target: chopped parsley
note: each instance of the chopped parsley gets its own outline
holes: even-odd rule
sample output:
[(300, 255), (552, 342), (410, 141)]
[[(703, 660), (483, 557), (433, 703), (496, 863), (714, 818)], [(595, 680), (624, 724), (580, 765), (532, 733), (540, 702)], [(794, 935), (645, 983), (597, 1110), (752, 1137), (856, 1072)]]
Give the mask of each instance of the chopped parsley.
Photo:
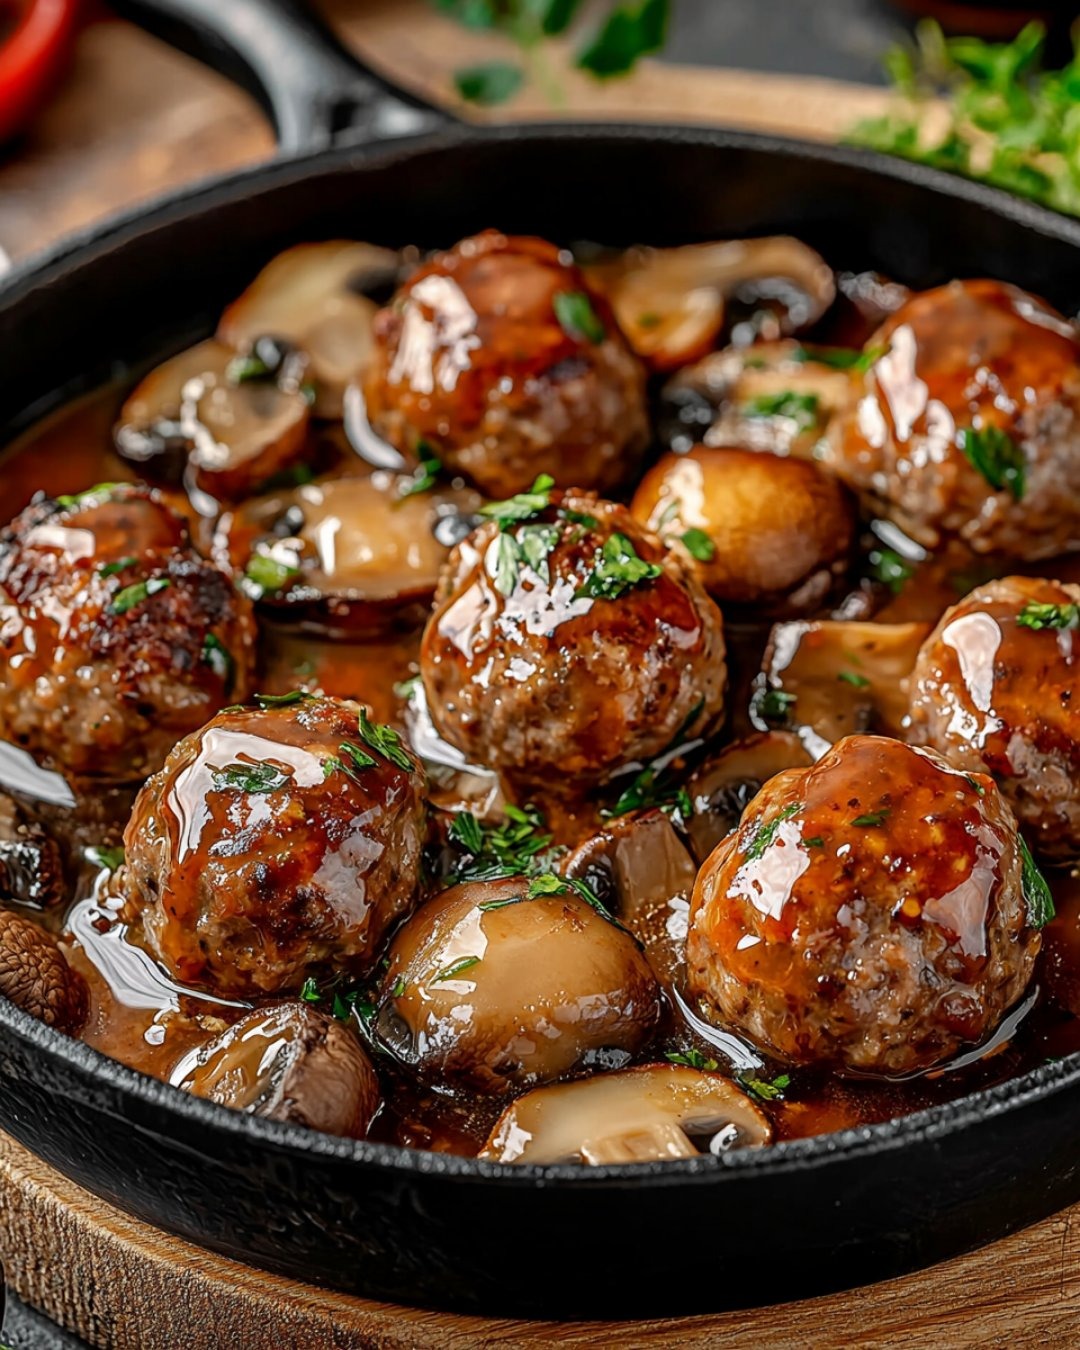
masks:
[(264, 710), (290, 706), (313, 699), (314, 695), (308, 691), (300, 689), (295, 689), (281, 694), (275, 694), (255, 693), (252, 697), (254, 702)]
[(738, 1084), (751, 1095), (765, 1102), (783, 1099), (786, 1091), (792, 1082), (790, 1074), (780, 1074), (771, 1080), (764, 1080), (746, 1073), (740, 1073), (737, 1078)]
[(631, 541), (620, 532), (614, 532), (597, 553), (592, 570), (577, 591), (576, 596), (597, 599), (616, 599), (628, 591), (661, 575), (660, 564), (646, 562), (639, 557)]
[(494, 60), (459, 69), (454, 75), (455, 86), (461, 98), (482, 107), (493, 107), (505, 102), (517, 92), (524, 80), (524, 74), (521, 68), (509, 62)]
[(258, 599), (265, 595), (279, 591), (300, 573), (297, 564), (284, 562), (264, 553), (256, 553), (250, 559), (245, 570), (245, 579), (256, 593), (254, 598)]
[(226, 369), (226, 378), (229, 383), (236, 385), (257, 381), (269, 380), (276, 376), (276, 371), (263, 359), (253, 351), (233, 357)]
[(856, 817), (851, 822), (852, 827), (867, 828), (877, 828), (884, 824), (890, 813), (888, 807), (876, 812), (866, 813)]
[(56, 504), (66, 511), (75, 508), (80, 509), (91, 504), (95, 498), (111, 496), (113, 492), (120, 489), (133, 487), (132, 483), (112, 482), (103, 482), (73, 495), (60, 495), (55, 498)]
[(108, 871), (115, 871), (124, 863), (125, 853), (123, 846), (108, 847), (102, 846), (90, 846), (85, 851), (86, 858), (98, 867)]
[(970, 787), (981, 797), (985, 796), (985, 789), (977, 780), (970, 776), (965, 775), (965, 778)]
[(322, 996), (316, 980), (313, 976), (309, 976), (305, 981), (300, 993), (300, 997), (302, 1001), (312, 1003), (319, 1002)]
[(559, 292), (554, 295), (553, 306), (556, 317), (565, 334), (573, 340), (597, 345), (603, 342), (606, 336), (604, 324), (597, 314), (588, 295), (582, 292)]
[(483, 825), (471, 812), (461, 812), (455, 816), (449, 831), (449, 839), (469, 855), (468, 861), (459, 863), (455, 869), (455, 880), (490, 880), (533, 875), (545, 869), (543, 856), (551, 847), (553, 835), (546, 832), (544, 818), (534, 806), (523, 808), (508, 804), (503, 822), (496, 826)]
[(110, 612), (115, 615), (123, 615), (140, 605), (152, 596), (170, 587), (170, 579), (159, 577), (133, 583), (119, 591), (113, 598), (109, 607)]
[(958, 431), (958, 444), (965, 457), (994, 490), (1008, 490), (1017, 502), (1024, 497), (1026, 482), (1026, 460), (1021, 448), (1007, 432), (995, 426), (988, 426), (980, 429), (968, 428)]
[(442, 982), (452, 979), (481, 962), (481, 957), (474, 955), (468, 955), (461, 958), (439, 971), (432, 978), (432, 982)]
[(770, 688), (758, 692), (754, 697), (752, 711), (767, 723), (782, 725), (788, 723), (790, 711), (797, 701), (797, 695), (788, 691)]
[(509, 906), (523, 902), (528, 897), (518, 894), (509, 897), (479, 903), (477, 907), (480, 911), (485, 912), (496, 911)]
[(496, 520), (504, 530), (514, 523), (529, 520), (546, 510), (550, 505), (551, 491), (554, 487), (554, 480), (550, 475), (542, 474), (537, 477), (529, 491), (517, 494), (506, 500), (487, 504), (480, 509), (480, 514), (486, 518)]
[(838, 680), (843, 681), (856, 688), (863, 689), (870, 687), (871, 681), (865, 676), (856, 672), (844, 670), (839, 672), (837, 676)]
[(398, 732), (388, 725), (370, 722), (366, 708), (361, 707), (359, 715), (359, 735), (366, 745), (398, 768), (409, 773), (414, 771), (415, 765), (409, 753), (404, 747), (401, 737)]
[(691, 528), (682, 533), (681, 540), (685, 548), (697, 561), (705, 563), (711, 562), (715, 556), (716, 548), (714, 541), (703, 530), (696, 528)]
[(704, 699), (699, 699), (669, 744), (653, 760), (637, 773), (629, 785), (623, 790), (613, 806), (602, 811), (604, 818), (615, 818), (638, 810), (658, 808), (669, 814), (677, 812), (684, 822), (694, 814), (694, 805), (688, 791), (674, 782), (669, 767), (672, 759), (680, 749), (687, 745), (687, 734), (697, 721), (704, 707)]
[(820, 848), (824, 847), (824, 840), (822, 836), (804, 837), (802, 841), (803, 845), (808, 848)]
[(402, 499), (428, 492), (436, 486), (443, 469), (442, 463), (430, 450), (426, 443), (422, 443), (421, 459), (417, 468), (409, 479), (403, 481), (399, 488), (398, 495)]
[(494, 583), (500, 594), (507, 596), (512, 594), (518, 582), (522, 563), (527, 564), (545, 585), (550, 581), (550, 571), (547, 559), (559, 540), (559, 526), (540, 523), (521, 524), (512, 534), (504, 528), (497, 538)]
[(343, 772), (355, 781), (359, 782), (359, 772), (376, 766), (377, 761), (353, 742), (344, 740), (339, 747), (340, 756), (338, 763)]
[(237, 762), (212, 770), (212, 788), (216, 791), (241, 791), (252, 794), (262, 794), (275, 791), (289, 781), (290, 775), (274, 764), (267, 761), (250, 762)]
[(1056, 910), (1050, 888), (1038, 865), (1035, 861), (1023, 836), (1018, 836), (1022, 862), (1022, 892), (1025, 903), (1028, 924), (1033, 928), (1041, 929), (1055, 917)]
[(770, 394), (761, 395), (746, 402), (741, 409), (744, 416), (752, 418), (782, 417), (794, 420), (800, 430), (806, 430), (818, 424), (820, 398), (814, 393), (800, 393), (788, 390)]
[(235, 668), (235, 662), (229, 650), (216, 635), (209, 633), (204, 636), (201, 651), (201, 659), (219, 679), (227, 683), (231, 682)]
[(124, 570), (128, 567), (136, 563), (137, 559), (133, 556), (126, 556), (118, 560), (103, 565), (98, 568), (99, 575), (103, 578), (108, 578)]
[(565, 894), (568, 888), (567, 882), (555, 873), (545, 872), (532, 877), (529, 881), (527, 892), (527, 898), (532, 899), (544, 896), (549, 896)]
[(801, 363), (810, 361), (826, 365), (837, 370), (851, 370), (857, 373), (865, 373), (888, 352), (888, 346), (877, 345), (863, 349), (840, 347), (811, 347), (799, 345), (791, 354), (792, 359)]
[(749, 861), (755, 861), (761, 858), (775, 839), (781, 825), (799, 813), (803, 808), (803, 802), (793, 802), (783, 808), (767, 822), (763, 823), (759, 818), (755, 831), (745, 850), (745, 858)]
[(719, 1066), (717, 1060), (706, 1056), (698, 1048), (691, 1048), (683, 1052), (666, 1052), (665, 1057), (670, 1063), (708, 1072), (717, 1070)]
[(891, 548), (877, 548), (869, 554), (869, 575), (886, 586), (895, 595), (899, 594), (915, 572), (915, 565)]
[(1017, 618), (1017, 624), (1035, 630), (1055, 629), (1060, 630), (1080, 628), (1080, 605), (1073, 603), (1056, 604), (1031, 601), (1026, 604)]

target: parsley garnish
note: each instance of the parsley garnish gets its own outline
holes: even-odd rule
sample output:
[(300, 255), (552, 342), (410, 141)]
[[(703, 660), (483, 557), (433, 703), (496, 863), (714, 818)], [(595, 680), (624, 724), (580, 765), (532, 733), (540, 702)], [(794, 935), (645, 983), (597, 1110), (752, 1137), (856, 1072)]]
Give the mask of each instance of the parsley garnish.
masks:
[(253, 700), (262, 710), (291, 706), (306, 701), (313, 700), (315, 696), (308, 691), (300, 689), (296, 689), (280, 694), (274, 694), (256, 693), (252, 696)]
[(483, 826), (471, 812), (461, 812), (455, 816), (449, 831), (449, 838), (471, 856), (469, 861), (455, 867), (456, 880), (488, 880), (533, 875), (544, 869), (540, 856), (551, 847), (553, 836), (545, 831), (544, 818), (535, 807), (520, 808), (511, 804), (506, 807), (504, 822), (496, 826)]
[(1022, 450), (1008, 433), (994, 425), (978, 429), (968, 428), (958, 431), (958, 444), (966, 459), (994, 490), (1008, 490), (1017, 502), (1024, 497), (1026, 483), (1026, 460)]
[(576, 64), (601, 79), (629, 73), (641, 56), (661, 49), (665, 43), (670, 9), (669, 0), (636, 0), (636, 2), (617, 6), (593, 41), (579, 54)]
[(834, 369), (854, 371), (858, 373), (865, 373), (888, 352), (888, 346), (878, 345), (864, 349), (837, 347), (809, 347), (800, 345), (793, 350), (790, 357), (797, 362), (804, 363), (810, 361), (826, 365)]
[(1040, 929), (1050, 922), (1055, 916), (1056, 912), (1051, 889), (1034, 859), (1023, 836), (1017, 836), (1022, 857), (1022, 890), (1029, 925), (1033, 928)]
[(615, 532), (607, 539), (594, 560), (594, 567), (576, 593), (577, 597), (615, 599), (636, 586), (652, 580), (661, 575), (662, 569), (659, 564), (646, 562), (639, 557), (631, 541), (620, 532)]
[(1080, 605), (1073, 603), (1057, 604), (1032, 601), (1026, 604), (1017, 618), (1017, 624), (1035, 630), (1055, 629), (1059, 630), (1080, 628)]
[(319, 1002), (322, 996), (316, 980), (313, 976), (309, 976), (305, 981), (300, 993), (300, 997), (302, 1001), (312, 1003)]
[(878, 548), (869, 553), (869, 575), (889, 588), (897, 596), (915, 571), (915, 565), (890, 548)]
[(459, 959), (435, 974), (432, 978), (432, 982), (443, 982), (453, 978), (481, 962), (481, 956), (469, 955)]
[(275, 791), (289, 781), (290, 776), (278, 766), (266, 761), (249, 763), (236, 762), (212, 771), (212, 789), (218, 791), (241, 791), (253, 794), (262, 794)]
[(791, 1085), (791, 1075), (782, 1073), (770, 1081), (761, 1079), (741, 1072), (737, 1079), (740, 1086), (753, 1096), (763, 1101), (783, 1100), (786, 1089)]
[(822, 836), (803, 837), (802, 843), (809, 848), (819, 848), (824, 847), (824, 840)]
[(280, 561), (265, 553), (256, 553), (250, 559), (245, 570), (245, 579), (256, 593), (254, 598), (259, 599), (264, 595), (278, 591), (299, 574), (299, 567), (294, 564)]
[(98, 568), (99, 575), (103, 578), (108, 578), (124, 570), (128, 567), (134, 564), (137, 560), (135, 556), (127, 556), (117, 560), (103, 565)]
[(539, 474), (528, 492), (520, 493), (506, 500), (487, 504), (480, 509), (481, 515), (499, 522), (501, 527), (505, 529), (512, 523), (529, 520), (549, 508), (551, 491), (554, 487), (554, 480), (549, 474)]
[(345, 741), (339, 746), (341, 757), (340, 766), (345, 773), (356, 781), (359, 781), (359, 771), (377, 766), (375, 758), (350, 741)]
[(553, 307), (560, 326), (568, 337), (580, 342), (589, 342), (597, 346), (605, 340), (606, 332), (603, 323), (595, 311), (588, 295), (582, 292), (557, 292), (553, 299)]
[(226, 369), (226, 378), (229, 383), (236, 385), (251, 382), (272, 379), (277, 374), (264, 360), (252, 351), (235, 357), (230, 361)]
[(410, 773), (414, 771), (415, 765), (410, 755), (404, 747), (399, 733), (388, 725), (374, 723), (369, 720), (366, 708), (361, 707), (359, 717), (359, 734), (365, 744), (403, 771)]
[(975, 779), (971, 776), (965, 775), (965, 779), (978, 796), (983, 797), (985, 796), (986, 789)]
[(132, 488), (132, 483), (114, 482), (103, 482), (73, 495), (60, 495), (55, 498), (56, 503), (63, 509), (68, 510), (75, 508), (81, 509), (91, 504), (92, 500), (98, 497), (109, 497), (114, 491), (124, 488)]
[(209, 666), (213, 673), (225, 682), (231, 682), (235, 667), (234, 659), (227, 648), (216, 635), (209, 633), (204, 636), (201, 652), (201, 658), (204, 663)]
[(697, 561), (705, 563), (711, 562), (715, 556), (716, 548), (714, 541), (702, 529), (692, 528), (685, 531), (681, 537), (682, 542), (688, 551)]
[(566, 881), (556, 874), (549, 872), (534, 875), (529, 881), (527, 892), (527, 898), (531, 899), (545, 896), (560, 895), (566, 893), (568, 886)]
[(705, 1056), (698, 1048), (691, 1048), (684, 1052), (667, 1052), (664, 1057), (673, 1064), (680, 1065), (694, 1069), (709, 1072), (717, 1070), (719, 1066), (717, 1059)]
[(125, 849), (121, 846), (112, 847), (98, 846), (90, 846), (85, 851), (85, 855), (88, 860), (104, 870), (115, 871), (123, 864), (125, 856)]
[(699, 718), (704, 706), (704, 699), (698, 700), (669, 744), (647, 765), (640, 771), (622, 792), (612, 808), (603, 810), (601, 814), (607, 818), (615, 818), (633, 811), (649, 808), (658, 808), (668, 813), (677, 812), (685, 822), (694, 814), (693, 802), (687, 790), (672, 781), (669, 766), (673, 757), (687, 742), (687, 733)]
[(818, 422), (819, 396), (812, 393), (800, 393), (788, 390), (759, 396), (746, 402), (741, 409), (744, 416), (758, 418), (778, 416), (794, 420), (800, 429), (807, 430)]
[(113, 598), (109, 608), (112, 614), (123, 615), (144, 602), (150, 597), (170, 587), (170, 579), (158, 577), (134, 583), (119, 591)]
[(493, 107), (505, 102), (517, 92), (524, 80), (524, 74), (520, 67), (504, 61), (491, 61), (458, 70), (454, 76), (457, 91), (463, 99), (483, 107)]
[(871, 682), (867, 677), (859, 673), (845, 670), (838, 673), (837, 679), (845, 682), (858, 689), (864, 689), (869, 687)]
[(746, 860), (753, 861), (760, 859), (775, 839), (781, 824), (798, 814), (803, 808), (802, 802), (793, 802), (783, 808), (766, 823), (762, 823), (759, 817), (755, 831), (744, 852)]
[(753, 699), (753, 712), (768, 723), (786, 724), (789, 719), (790, 710), (797, 701), (797, 696), (791, 692), (770, 688), (758, 692)]
[(851, 822), (852, 827), (869, 828), (875, 828), (883, 825), (891, 812), (887, 807), (877, 812), (866, 813), (855, 818)]
[(398, 495), (402, 499), (428, 492), (436, 486), (443, 467), (441, 462), (424, 443), (424, 449), (418, 466), (410, 479), (406, 480), (399, 486)]
[(511, 595), (518, 583), (520, 564), (525, 562), (546, 585), (550, 580), (550, 571), (547, 560), (559, 539), (559, 526), (537, 523), (520, 525), (514, 533), (507, 532), (505, 527), (498, 537), (496, 547), (495, 589), (505, 596)]

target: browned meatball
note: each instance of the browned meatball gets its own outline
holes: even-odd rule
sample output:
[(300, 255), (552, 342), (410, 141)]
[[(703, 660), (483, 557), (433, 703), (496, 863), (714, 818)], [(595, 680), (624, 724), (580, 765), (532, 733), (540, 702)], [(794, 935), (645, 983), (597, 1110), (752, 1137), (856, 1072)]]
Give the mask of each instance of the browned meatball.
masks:
[(567, 884), (549, 876), (543, 879), (556, 892), (531, 896), (528, 878), (461, 884), (428, 901), (402, 928), (391, 945), (376, 1027), (398, 1058), (431, 1080), (467, 1083), (487, 1093), (502, 1093), (553, 1080), (579, 1067), (619, 1067), (647, 1042), (660, 1016), (659, 990), (646, 958), (630, 934), (607, 919)]
[(0, 694), (0, 735), (30, 750), (47, 764), (78, 774), (133, 780), (158, 768), (177, 739), (204, 723), (224, 702), (249, 693), (255, 631), (251, 606), (218, 568), (196, 555), (183, 520), (150, 488), (127, 485), (105, 485), (75, 496), (33, 503), (0, 534), (0, 645), (7, 672)]
[(683, 455), (666, 455), (643, 479), (633, 498), (631, 513), (671, 544), (680, 544), (694, 559), (695, 569), (710, 594), (719, 601), (764, 604), (783, 613), (797, 613), (820, 606), (846, 568), (854, 534), (855, 517), (851, 499), (842, 485), (811, 462), (743, 449), (698, 446)]
[(68, 965), (54, 938), (28, 919), (0, 908), (0, 994), (31, 1015), (60, 1030), (74, 1034), (82, 1027), (87, 1017), (89, 997), (85, 979)]
[(380, 1093), (376, 1073), (353, 1030), (304, 1003), (289, 1003), (253, 1010), (181, 1064), (172, 1081), (192, 1094), (234, 1109), (340, 1136), (363, 1137), (380, 1104)]
[(847, 410), (832, 422), (827, 463), (877, 510), (930, 548), (956, 536), (978, 552), (1000, 551), (1018, 558), (1043, 558), (1080, 546), (1080, 339), (1074, 326), (1033, 296), (1003, 283), (982, 280), (959, 282), (912, 297), (870, 338), (866, 351), (883, 353), (871, 363)]
[(369, 965), (385, 932), (412, 904), (419, 880), (425, 816), (422, 776), (412, 756), (389, 728), (372, 726), (358, 705), (300, 695), (285, 706), (226, 710), (174, 748), (163, 769), (142, 787), (125, 833), (126, 864), (119, 876), (128, 918), (139, 923), (144, 943), (178, 981), (229, 995), (246, 996), (299, 990), (308, 975), (334, 971), (356, 973)]
[(714, 726), (722, 716), (726, 676), (722, 617), (684, 561), (633, 520), (626, 508), (574, 491), (563, 494), (543, 491), (521, 497), (523, 520), (505, 518), (512, 504), (456, 547), (446, 565), (422, 643), (421, 670), (431, 716), (441, 735), (475, 763), (499, 770), (511, 780), (555, 792), (603, 783), (623, 766), (657, 755), (681, 733), (696, 737)]
[(535, 238), (512, 238), (490, 231), (464, 241), (418, 270), (375, 320), (375, 347), (363, 384), (372, 429), (408, 456), (425, 447), (453, 471), (464, 473), (487, 496), (504, 497), (527, 488), (542, 471), (564, 487), (574, 483), (602, 491), (623, 480), (648, 441), (643, 369), (622, 338), (605, 301), (590, 289), (580, 271), (553, 245)]
[(1080, 855), (1080, 587), (1015, 575), (981, 586), (948, 611), (921, 648), (911, 681), (911, 740), (933, 746), (958, 768), (991, 774), (1039, 849), (1048, 857), (1067, 859)]
[(689, 989), (721, 1020), (740, 1029), (764, 1048), (796, 1063), (824, 1062), (842, 1070), (901, 1076), (928, 1069), (987, 1036), (1027, 987), (1041, 942), (1035, 925), (1048, 917), (1035, 894), (1024, 895), (1025, 861), (1012, 814), (989, 777), (959, 773), (934, 753), (879, 737), (855, 736), (844, 739), (811, 768), (789, 770), (776, 775), (748, 805), (739, 828), (712, 853), (699, 874), (692, 901), (687, 953)]

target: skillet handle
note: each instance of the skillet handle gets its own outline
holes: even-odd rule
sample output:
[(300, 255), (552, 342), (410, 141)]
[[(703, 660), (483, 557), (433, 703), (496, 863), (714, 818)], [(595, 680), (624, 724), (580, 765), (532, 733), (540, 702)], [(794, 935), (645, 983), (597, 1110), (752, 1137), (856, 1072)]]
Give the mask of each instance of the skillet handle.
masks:
[(412, 95), (392, 88), (350, 54), (303, 0), (112, 0), (114, 9), (150, 32), (212, 67), (252, 93), (268, 114), (282, 152), (296, 154), (325, 147), (340, 139), (370, 141), (422, 132), (454, 119)]

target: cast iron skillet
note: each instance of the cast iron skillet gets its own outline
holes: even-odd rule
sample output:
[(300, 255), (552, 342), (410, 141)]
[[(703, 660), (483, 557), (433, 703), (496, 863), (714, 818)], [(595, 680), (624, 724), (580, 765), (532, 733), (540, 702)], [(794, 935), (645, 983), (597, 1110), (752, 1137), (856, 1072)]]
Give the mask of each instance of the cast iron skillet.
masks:
[[(334, 1138), (229, 1112), (170, 1089), (46, 1028), (0, 999), (0, 1126), (82, 1185), (146, 1220), (229, 1255), (288, 1274), (385, 1299), (493, 1314), (612, 1317), (703, 1311), (786, 1300), (898, 1274), (993, 1239), (1080, 1199), (1080, 1066), (1073, 1057), (986, 1092), (888, 1124), (761, 1150), (663, 1165), (508, 1167)], [(722, 131), (663, 127), (527, 126), (468, 130), (381, 86), (287, 0), (125, 0), (122, 9), (245, 81), (267, 106), (284, 146), (279, 160), (113, 220), (19, 269), (0, 286), (0, 432), (6, 437), (64, 393), (210, 330), (218, 311), (274, 252), (295, 241), (343, 235), (393, 244), (447, 245), (484, 225), (570, 240), (670, 242), (785, 231), (809, 241), (839, 268), (875, 267), (920, 287), (958, 275), (998, 276), (1045, 295), (1070, 314), (1080, 309), (1080, 224), (973, 184), (870, 154)]]

